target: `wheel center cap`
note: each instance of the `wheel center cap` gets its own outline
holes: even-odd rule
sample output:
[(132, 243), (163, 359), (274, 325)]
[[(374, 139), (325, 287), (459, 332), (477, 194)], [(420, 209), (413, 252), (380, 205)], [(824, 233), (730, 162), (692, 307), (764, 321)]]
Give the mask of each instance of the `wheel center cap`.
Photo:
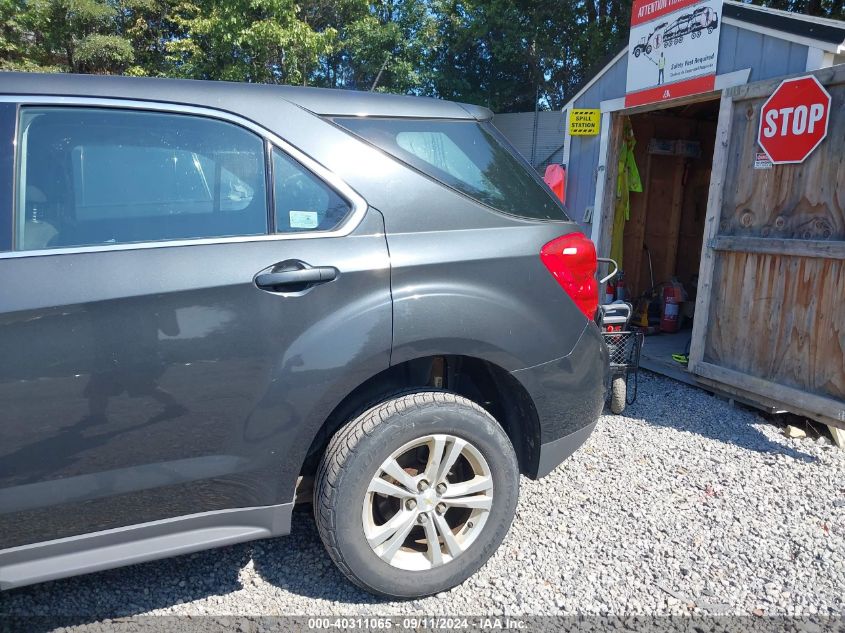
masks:
[(422, 510), (427, 512), (433, 510), (437, 503), (437, 496), (435, 490), (431, 488), (429, 488), (420, 495), (418, 504)]

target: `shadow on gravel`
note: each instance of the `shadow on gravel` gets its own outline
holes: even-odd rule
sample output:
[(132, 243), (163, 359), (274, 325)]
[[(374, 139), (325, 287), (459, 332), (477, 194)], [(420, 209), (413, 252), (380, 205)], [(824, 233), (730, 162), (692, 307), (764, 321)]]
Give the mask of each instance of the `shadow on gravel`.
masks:
[(0, 630), (50, 631), (56, 628), (82, 625), (104, 620), (122, 618), (197, 600), (222, 598), (243, 588), (238, 575), (252, 557), (255, 571), (261, 579), (281, 589), (307, 598), (372, 605), (375, 612), (384, 601), (355, 587), (335, 567), (322, 545), (312, 518), (310, 505), (295, 509), (290, 536), (205, 551), (199, 553), (50, 582), (0, 593)]
[(256, 572), (267, 582), (287, 591), (307, 598), (358, 604), (372, 604), (378, 612), (377, 606), (390, 600), (379, 598), (358, 588), (345, 578), (331, 560), (320, 539), (314, 522), (310, 505), (296, 506), (292, 519), (291, 534), (287, 537), (255, 542), (253, 546), (253, 560)]
[(623, 415), (644, 420), (648, 424), (697, 434), (707, 438), (759, 453), (785, 456), (806, 463), (814, 463), (818, 458), (768, 438), (755, 424), (772, 424), (757, 411), (739, 403), (733, 405), (703, 390), (644, 372), (640, 374), (639, 391), (637, 401), (625, 409)]
[[(251, 543), (239, 545), (49, 582), (0, 593), (0, 632), (5, 624), (13, 624), (11, 630), (46, 631), (59, 627), (77, 626), (103, 620), (129, 617), (152, 610), (168, 608), (176, 604), (218, 596), (222, 596), (242, 588), (238, 573), (249, 560), (251, 553)], [(16, 618), (22, 626), (14, 626)]]

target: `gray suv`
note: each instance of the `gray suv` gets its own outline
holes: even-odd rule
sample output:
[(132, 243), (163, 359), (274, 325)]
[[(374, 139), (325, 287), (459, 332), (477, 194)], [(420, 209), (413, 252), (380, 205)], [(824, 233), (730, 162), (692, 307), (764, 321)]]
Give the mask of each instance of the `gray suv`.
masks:
[(482, 566), (502, 541), (515, 513), (520, 475), (545, 476), (589, 437), (603, 404), (606, 351), (593, 319), (597, 307), (596, 252), (551, 193), (494, 129), (487, 109), (430, 99), (302, 88), (129, 78), (0, 73), (0, 430), (0, 589), (261, 538), (286, 535), (295, 501), (310, 499), (321, 538), (341, 572), (367, 591), (399, 598), (432, 594), (460, 583)]

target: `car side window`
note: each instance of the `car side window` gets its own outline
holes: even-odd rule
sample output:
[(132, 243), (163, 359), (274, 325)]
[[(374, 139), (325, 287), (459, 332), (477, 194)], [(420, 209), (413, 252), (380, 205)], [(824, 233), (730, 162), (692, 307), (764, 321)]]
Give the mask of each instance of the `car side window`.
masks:
[(18, 141), (19, 149), (15, 250), (27, 250), (267, 234), (268, 220), (263, 139), (232, 123), (192, 115), (149, 112), (136, 110), (71, 107), (25, 107), (21, 111)]
[(273, 149), (273, 169), (276, 233), (283, 233), (313, 231), (329, 231), (340, 225), (351, 209), (350, 204), (330, 187), (295, 160), (278, 149)]

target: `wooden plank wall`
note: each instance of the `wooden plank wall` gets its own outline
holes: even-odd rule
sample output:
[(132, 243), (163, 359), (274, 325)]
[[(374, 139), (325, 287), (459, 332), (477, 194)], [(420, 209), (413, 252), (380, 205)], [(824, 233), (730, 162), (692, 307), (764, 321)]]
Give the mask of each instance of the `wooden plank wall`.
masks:
[(714, 287), (718, 289), (711, 318), (705, 354), (705, 361), (785, 385), (799, 387), (821, 395), (845, 397), (845, 298), (845, 261), (841, 260), (738, 252), (725, 252), (720, 254), (714, 278)]
[(766, 382), (800, 390), (803, 399), (831, 410), (830, 402), (843, 402), (840, 411), (845, 412), (845, 67), (816, 72), (833, 97), (828, 137), (803, 164), (775, 166), (772, 170), (753, 169), (760, 108), (777, 83), (746, 87), (733, 96), (729, 145), (717, 235), (712, 244), (716, 251), (702, 361)]
[[(640, 114), (631, 117), (636, 140), (635, 157), (644, 187), (644, 192), (631, 194), (631, 210), (624, 236), (624, 268), (630, 296), (637, 296), (651, 287), (648, 259), (643, 244), (647, 245), (651, 254), (655, 284), (664, 282), (675, 276), (685, 283), (698, 273), (716, 127), (716, 122), (658, 114)], [(702, 157), (697, 159), (647, 153), (651, 138), (697, 140), (702, 143)]]
[(778, 165), (769, 170), (754, 170), (754, 153), (758, 151), (757, 138), (760, 109), (767, 98), (737, 102), (734, 108), (732, 127), (732, 151), (729, 155), (719, 234), (732, 236), (824, 240), (845, 240), (845, 108), (845, 84), (827, 88), (833, 98), (832, 114), (827, 140), (801, 164)]
[(694, 168), (690, 170), (685, 186), (678, 240), (678, 253), (675, 273), (680, 280), (686, 282), (698, 274), (699, 270), (709, 188), (712, 170), (712, 161), (716, 132), (716, 122), (700, 123), (698, 137), (702, 144), (702, 159), (693, 163)]

